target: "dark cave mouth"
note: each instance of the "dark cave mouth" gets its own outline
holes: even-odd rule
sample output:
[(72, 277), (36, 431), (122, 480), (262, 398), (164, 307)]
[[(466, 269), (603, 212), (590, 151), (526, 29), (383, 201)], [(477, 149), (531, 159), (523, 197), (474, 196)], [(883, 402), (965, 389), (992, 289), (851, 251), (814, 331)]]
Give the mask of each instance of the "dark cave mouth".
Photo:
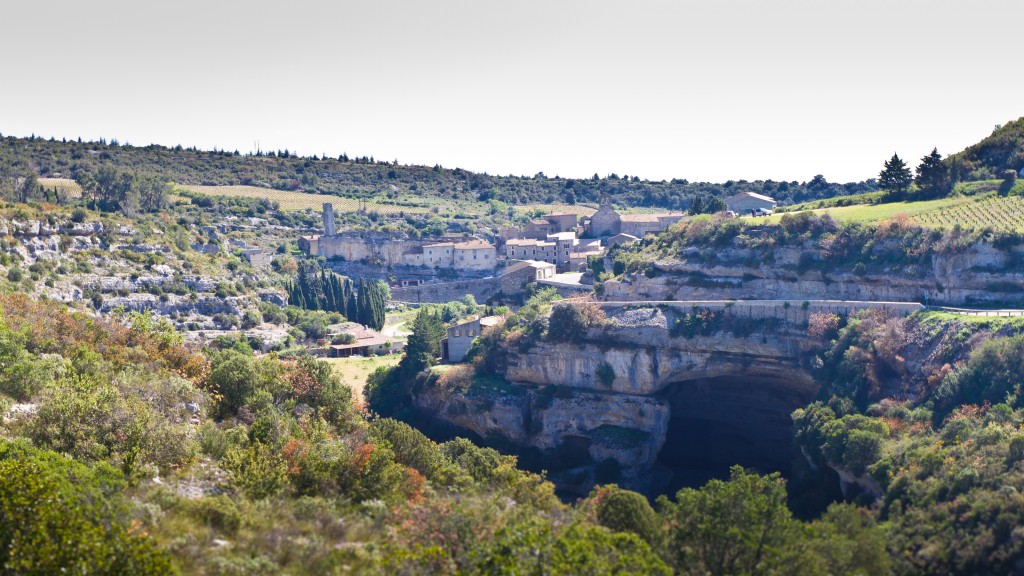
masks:
[(701, 486), (711, 479), (727, 479), (732, 466), (737, 465), (763, 473), (780, 472), (785, 478), (791, 475), (794, 460), (798, 455), (792, 444), (792, 411), (810, 403), (815, 392), (797, 379), (791, 380), (777, 378), (765, 379), (743, 376), (724, 376), (675, 383), (661, 394), (670, 403), (671, 413), (664, 442), (650, 476), (650, 495), (664, 494), (672, 496), (681, 488)]

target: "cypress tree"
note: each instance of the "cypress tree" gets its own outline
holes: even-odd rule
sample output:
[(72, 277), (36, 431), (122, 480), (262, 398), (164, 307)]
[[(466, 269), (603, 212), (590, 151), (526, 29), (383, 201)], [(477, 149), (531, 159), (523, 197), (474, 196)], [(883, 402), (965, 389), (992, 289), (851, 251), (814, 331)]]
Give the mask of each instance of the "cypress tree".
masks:
[(346, 311), (342, 280), (341, 276), (335, 275), (334, 278), (333, 291), (335, 303), (334, 311), (338, 312), (343, 314)]
[(356, 298), (356, 322), (365, 326), (369, 324), (368, 317), (367, 289), (364, 279), (360, 278)]
[(346, 298), (346, 316), (349, 321), (357, 321), (358, 313), (358, 306), (357, 299), (354, 293), (354, 286), (352, 282), (347, 283)]

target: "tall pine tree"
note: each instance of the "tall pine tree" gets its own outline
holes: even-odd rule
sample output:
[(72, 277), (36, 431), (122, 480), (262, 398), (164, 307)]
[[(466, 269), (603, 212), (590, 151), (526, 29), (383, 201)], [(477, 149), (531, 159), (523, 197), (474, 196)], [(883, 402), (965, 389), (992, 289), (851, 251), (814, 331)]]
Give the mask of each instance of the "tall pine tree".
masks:
[(942, 157), (935, 148), (930, 154), (923, 157), (921, 163), (917, 168), (917, 174), (915, 182), (920, 190), (921, 198), (935, 198), (947, 195), (952, 190), (952, 179), (949, 167), (942, 161)]
[(890, 160), (885, 162), (882, 170), (879, 175), (879, 188), (888, 192), (890, 199), (897, 200), (905, 199), (906, 192), (913, 180), (911, 171), (904, 161), (895, 154)]

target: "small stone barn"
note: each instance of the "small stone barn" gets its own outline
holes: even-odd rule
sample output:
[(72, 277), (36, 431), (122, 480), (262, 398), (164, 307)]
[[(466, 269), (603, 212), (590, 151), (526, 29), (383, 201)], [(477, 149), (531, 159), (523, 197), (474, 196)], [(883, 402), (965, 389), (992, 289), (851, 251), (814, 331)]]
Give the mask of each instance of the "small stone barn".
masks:
[(748, 213), (755, 209), (762, 208), (770, 210), (774, 210), (777, 204), (773, 198), (752, 192), (742, 192), (733, 196), (726, 198), (726, 203), (729, 210), (736, 212), (740, 214)]

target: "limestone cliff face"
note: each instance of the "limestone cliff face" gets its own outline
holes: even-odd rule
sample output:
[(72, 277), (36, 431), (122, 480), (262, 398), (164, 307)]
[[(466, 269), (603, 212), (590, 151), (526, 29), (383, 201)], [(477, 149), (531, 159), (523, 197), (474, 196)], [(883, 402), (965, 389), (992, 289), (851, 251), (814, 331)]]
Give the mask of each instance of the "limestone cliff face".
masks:
[(614, 310), (606, 327), (592, 329), (583, 343), (539, 341), (526, 352), (510, 350), (502, 386), (477, 386), (463, 392), (427, 387), (414, 398), (423, 413), (485, 437), (501, 436), (518, 446), (538, 451), (548, 457), (548, 469), (556, 469), (563, 460), (576, 474), (589, 473), (600, 463), (615, 460), (621, 470), (620, 483), (639, 487), (665, 451), (677, 451), (690, 440), (670, 435), (671, 430), (700, 421), (724, 431), (726, 439), (715, 445), (715, 449), (730, 450), (737, 447), (748, 452), (788, 449), (789, 413), (809, 401), (818, 390), (804, 365), (805, 329), (777, 324), (772, 331), (737, 336), (725, 330), (691, 338), (673, 337), (668, 327), (683, 310)]
[(924, 302), (956, 306), (974, 303), (1024, 303), (1024, 246), (1001, 251), (986, 243), (980, 243), (954, 253), (932, 256), (929, 265), (894, 266), (884, 272), (855, 274), (840, 262), (827, 262), (830, 270), (824, 273), (817, 269), (800, 271), (800, 261), (820, 259), (816, 249), (809, 245), (803, 248), (781, 248), (772, 253), (772, 262), (761, 262), (764, 254), (747, 249), (727, 248), (715, 253), (715, 263), (708, 264), (704, 255), (698, 249), (688, 249), (683, 258), (656, 262), (654, 279), (638, 274), (604, 283), (605, 298), (612, 301), (730, 299), (821, 299)]
[[(710, 336), (690, 339), (672, 338), (666, 329), (655, 342), (645, 342), (642, 333), (614, 329), (605, 333), (608, 343), (602, 344), (538, 343), (527, 352), (510, 357), (505, 377), (510, 381), (529, 384), (566, 386), (598, 392), (637, 395), (655, 395), (671, 384), (683, 381), (730, 376), (745, 376), (763, 379), (795, 379), (808, 386), (812, 385), (810, 376), (800, 368), (801, 337), (773, 334), (770, 340), (760, 334), (742, 338), (719, 332)], [(610, 366), (615, 375), (609, 386), (599, 380), (598, 371), (604, 365)], [(635, 339), (633, 343), (620, 341), (630, 337)]]

